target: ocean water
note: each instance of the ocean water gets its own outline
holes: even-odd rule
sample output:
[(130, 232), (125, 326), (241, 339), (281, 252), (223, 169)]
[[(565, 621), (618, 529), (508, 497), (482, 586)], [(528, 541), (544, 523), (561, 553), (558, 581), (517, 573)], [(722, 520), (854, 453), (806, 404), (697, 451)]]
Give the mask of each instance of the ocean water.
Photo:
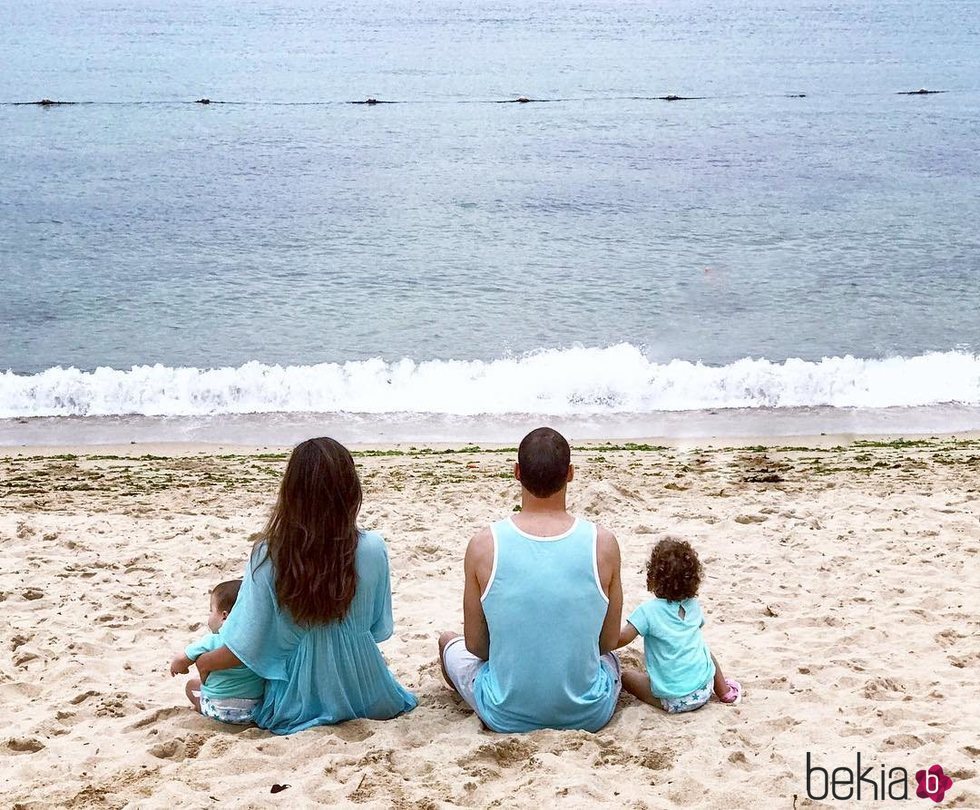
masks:
[[(681, 430), (668, 414), (738, 410), (758, 426), (760, 414), (794, 414), (795, 432), (806, 432), (815, 410), (838, 426), (878, 413), (889, 430), (980, 427), (980, 59), (980, 20), (974, 0), (636, 2), (375, 2), (326, 5), (309, 1), (213, 3), (71, 0), (20, 4), (0, 10), (0, 418), (0, 442), (71, 432), (83, 416), (124, 437), (140, 417), (161, 419), (152, 436), (166, 438), (205, 418), (215, 436), (244, 418), (252, 430), (311, 417), (357, 428), (357, 437), (457, 439), (488, 419), (515, 427), (530, 419), (562, 418), (578, 433), (644, 435)], [(80, 103), (60, 107), (19, 104), (44, 98)], [(933, 95), (899, 95), (921, 87), (947, 91)], [(372, 96), (398, 104), (350, 104)], [(541, 103), (502, 103), (522, 95)]]

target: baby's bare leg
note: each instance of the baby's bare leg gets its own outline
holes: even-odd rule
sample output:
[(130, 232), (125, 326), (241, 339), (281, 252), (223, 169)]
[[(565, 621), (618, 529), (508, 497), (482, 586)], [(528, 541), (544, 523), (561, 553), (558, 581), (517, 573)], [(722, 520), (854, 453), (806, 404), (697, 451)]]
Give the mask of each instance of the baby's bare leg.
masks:
[(730, 687), (726, 684), (725, 677), (719, 663), (714, 655), (710, 654), (715, 667), (715, 672), (713, 682), (713, 689), (716, 696), (721, 700), (728, 692)]
[(625, 690), (636, 697), (640, 700), (648, 704), (662, 709), (662, 705), (660, 699), (654, 696), (651, 690), (649, 678), (646, 672), (628, 669), (622, 670), (622, 683)]
[(715, 673), (713, 681), (713, 690), (717, 698), (722, 702), (728, 704), (736, 704), (740, 702), (742, 693), (742, 689), (741, 684), (725, 677), (716, 658), (712, 655), (712, 659), (715, 665)]
[(201, 687), (201, 683), (199, 679), (191, 679), (187, 681), (185, 688), (185, 694), (196, 710), (200, 713), (200, 698), (193, 692), (200, 692)]

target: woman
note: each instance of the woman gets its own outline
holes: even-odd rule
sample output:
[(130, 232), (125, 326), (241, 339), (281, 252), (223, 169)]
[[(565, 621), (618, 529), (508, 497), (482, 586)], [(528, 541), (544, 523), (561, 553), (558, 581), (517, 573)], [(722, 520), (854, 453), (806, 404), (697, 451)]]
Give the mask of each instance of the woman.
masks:
[(266, 680), (264, 696), (254, 715), (256, 724), (278, 734), (288, 734), (317, 725), (332, 724), (358, 717), (389, 719), (414, 708), (418, 701), (395, 680), (376, 644), (390, 637), (393, 630), (389, 569), (386, 547), (379, 534), (358, 530), (356, 520), (362, 501), (362, 490), (350, 452), (328, 437), (303, 441), (290, 456), (273, 513), (246, 566), (240, 594), (220, 633), (225, 646), (200, 656), (196, 662), (203, 684), (209, 673), (243, 664)]

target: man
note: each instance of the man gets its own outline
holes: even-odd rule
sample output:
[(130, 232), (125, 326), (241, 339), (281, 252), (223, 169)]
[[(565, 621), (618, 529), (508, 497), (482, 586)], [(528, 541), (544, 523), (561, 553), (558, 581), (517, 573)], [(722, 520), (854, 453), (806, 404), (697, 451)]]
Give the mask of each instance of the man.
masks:
[(566, 488), (574, 474), (568, 442), (555, 430), (544, 427), (530, 432), (520, 444), (514, 476), (522, 485), (522, 511), (477, 533), (468, 544), (464, 561), (464, 636), (449, 632), (440, 635), (439, 650), (444, 677), (492, 731), (523, 732), (540, 728), (598, 730), (611, 719), (621, 686), (619, 661), (612, 651), (618, 644), (622, 607), (619, 546), (611, 532), (567, 513)]

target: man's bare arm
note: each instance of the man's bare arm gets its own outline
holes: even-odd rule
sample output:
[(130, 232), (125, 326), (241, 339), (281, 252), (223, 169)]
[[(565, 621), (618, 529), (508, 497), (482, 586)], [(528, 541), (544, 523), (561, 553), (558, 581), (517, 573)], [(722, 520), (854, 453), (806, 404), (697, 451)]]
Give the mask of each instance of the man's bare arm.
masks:
[(605, 618), (600, 633), (599, 643), (600, 655), (619, 648), (622, 613), (623, 596), (620, 569), (621, 565), (620, 549), (615, 535), (599, 526), (597, 538), (597, 566), (602, 587), (609, 601)]
[(481, 598), (492, 568), (493, 560), (493, 539), (489, 527), (476, 534), (469, 543), (464, 558), (464, 574), (465, 578), (463, 603), (465, 644), (468, 651), (484, 660), (489, 660), (490, 637)]

